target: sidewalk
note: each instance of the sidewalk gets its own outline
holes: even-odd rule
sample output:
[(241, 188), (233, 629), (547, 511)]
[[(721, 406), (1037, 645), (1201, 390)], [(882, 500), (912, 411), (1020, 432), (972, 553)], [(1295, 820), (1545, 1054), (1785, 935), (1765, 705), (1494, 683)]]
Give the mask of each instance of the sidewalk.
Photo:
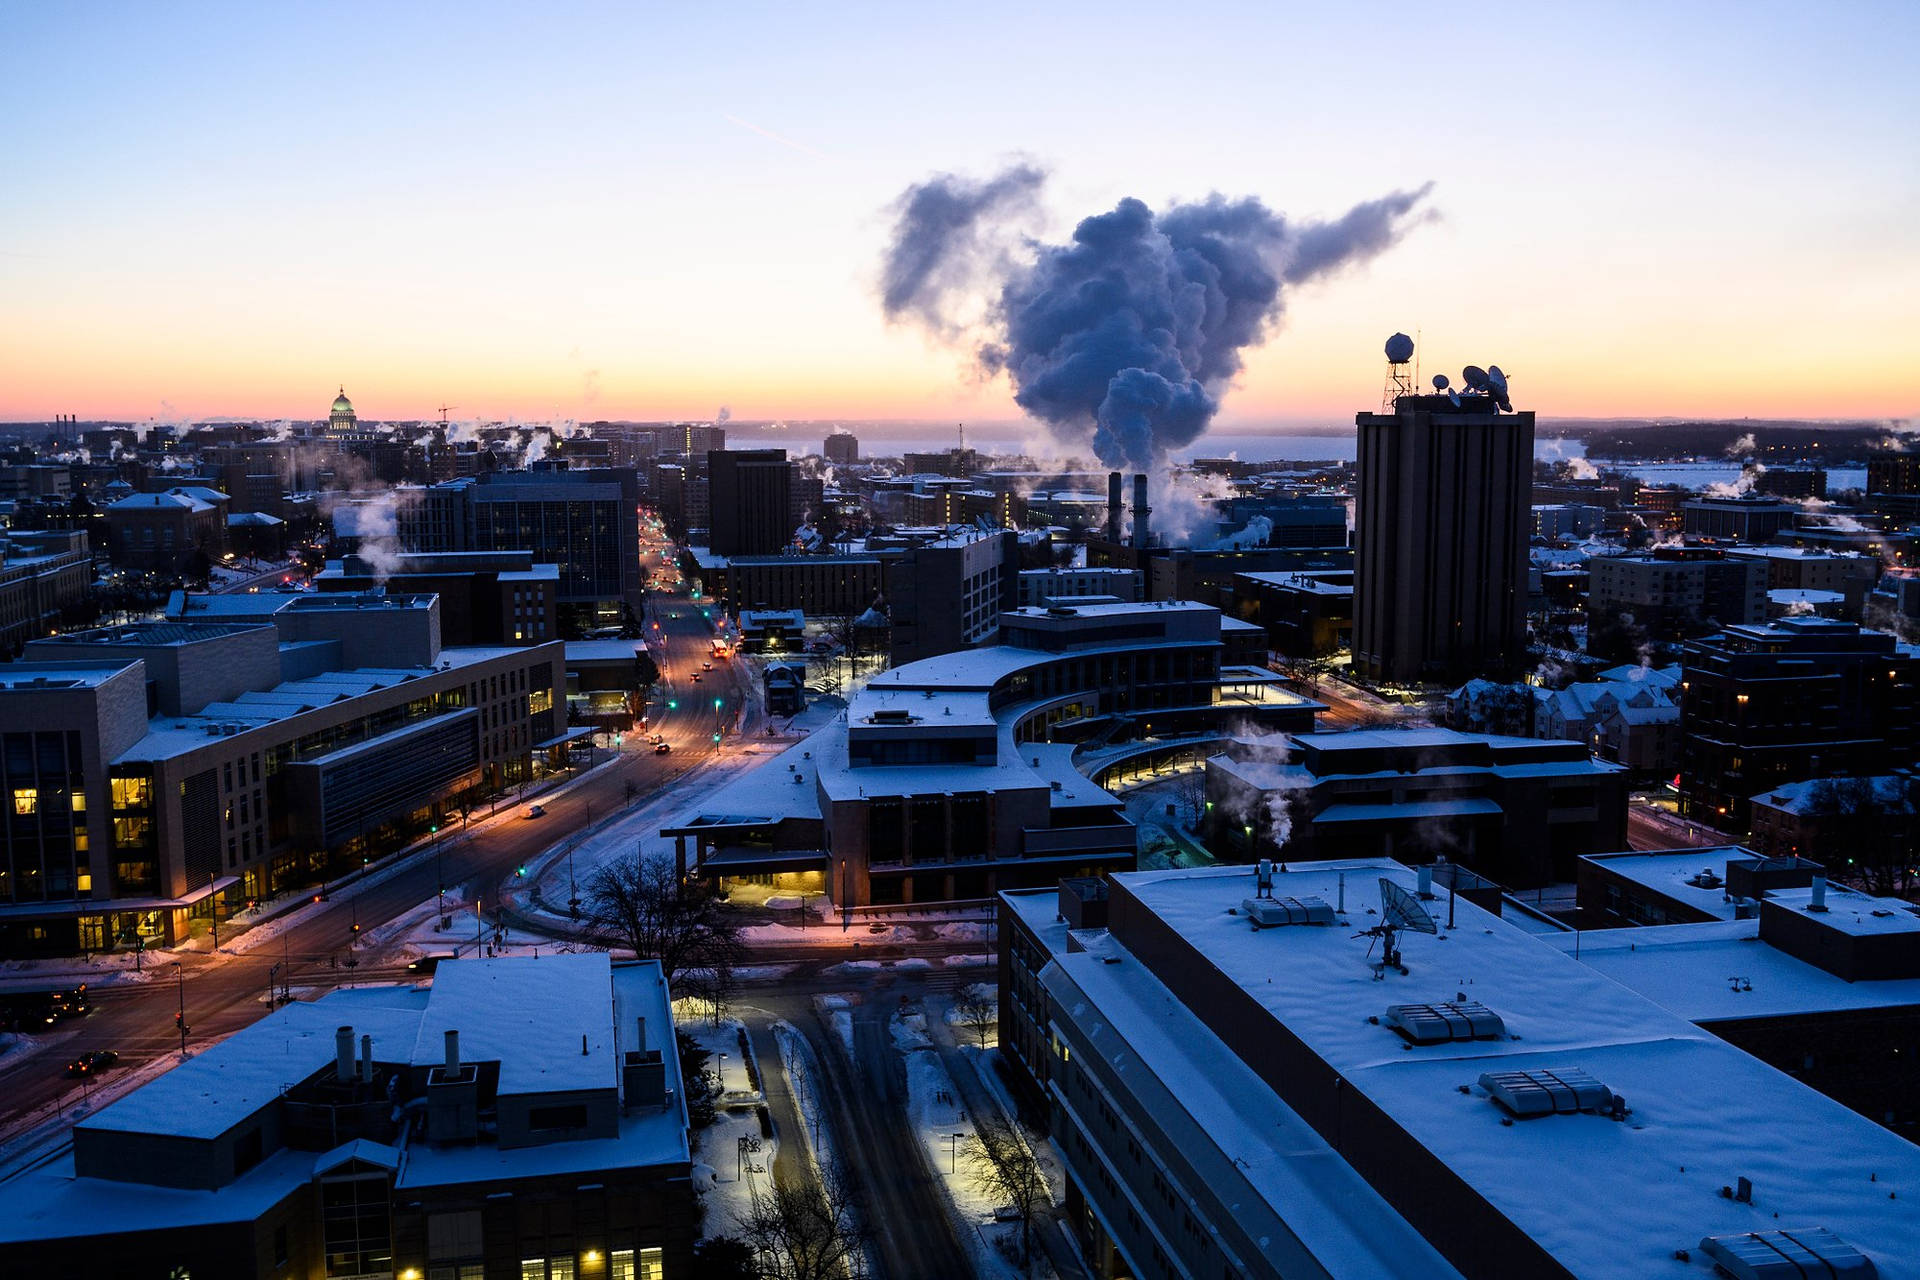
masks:
[[(975, 1064), (982, 1070), (992, 1069), (985, 1053), (966, 1054), (956, 1040), (957, 1032), (943, 1017), (926, 1019), (929, 1036), (946, 1072), (958, 1091), (965, 1111), (978, 1121), (988, 1119), (1015, 1127), (1031, 1145), (1037, 1141), (1002, 1104), (1001, 1095), (982, 1080)], [(1092, 1275), (1064, 1228), (1060, 1205), (1056, 1200), (1055, 1209), (1047, 1221), (1034, 1223), (1033, 1238), (1044, 1247), (1049, 1261), (1061, 1280), (1092, 1280)]]

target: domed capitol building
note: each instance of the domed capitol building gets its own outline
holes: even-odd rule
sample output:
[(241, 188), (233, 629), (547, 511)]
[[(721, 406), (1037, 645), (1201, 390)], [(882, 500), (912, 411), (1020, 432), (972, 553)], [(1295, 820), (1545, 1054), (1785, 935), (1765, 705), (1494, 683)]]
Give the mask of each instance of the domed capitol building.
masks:
[(332, 404), (329, 417), (329, 429), (335, 431), (353, 431), (357, 424), (357, 417), (351, 401), (345, 394), (343, 386)]

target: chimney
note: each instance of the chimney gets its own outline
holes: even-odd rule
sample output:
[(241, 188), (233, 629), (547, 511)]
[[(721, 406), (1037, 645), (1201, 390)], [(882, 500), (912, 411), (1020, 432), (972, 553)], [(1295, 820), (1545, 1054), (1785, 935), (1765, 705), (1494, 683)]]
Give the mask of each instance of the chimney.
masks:
[(449, 1074), (457, 1073), (460, 1067), (459, 1036), (457, 1029), (449, 1029), (444, 1033), (445, 1051), (445, 1068)]
[(360, 1080), (370, 1084), (373, 1078), (372, 1037), (367, 1034), (362, 1034), (361, 1039)]
[(1151, 510), (1147, 503), (1147, 475), (1137, 473), (1133, 478), (1133, 519), (1132, 544), (1135, 549), (1145, 549), (1149, 546), (1150, 534), (1149, 518)]
[(1809, 912), (1823, 913), (1827, 911), (1826, 898), (1827, 881), (1825, 875), (1814, 875), (1811, 882), (1811, 896), (1808, 908)]
[(636, 1019), (636, 1040), (634, 1046), (634, 1051), (644, 1054), (648, 1048), (646, 1018), (639, 1015)]
[(350, 1083), (355, 1077), (353, 1038), (353, 1030), (351, 1025), (339, 1027), (336, 1032), (336, 1077), (339, 1083)]
[(1433, 898), (1432, 888), (1433, 872), (1431, 865), (1422, 865), (1417, 870), (1417, 896), (1423, 900)]
[(1112, 471), (1108, 478), (1108, 498), (1106, 528), (1106, 540), (1117, 545), (1122, 540), (1123, 498), (1123, 474), (1118, 471)]

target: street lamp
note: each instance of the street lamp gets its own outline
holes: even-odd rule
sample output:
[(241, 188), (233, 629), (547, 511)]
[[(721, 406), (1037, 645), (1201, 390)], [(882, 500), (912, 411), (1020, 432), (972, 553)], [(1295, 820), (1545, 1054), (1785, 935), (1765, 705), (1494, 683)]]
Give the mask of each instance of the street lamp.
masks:
[(187, 1055), (187, 1035), (190, 1028), (184, 1019), (184, 972), (181, 962), (177, 961), (173, 963), (178, 981), (178, 1009), (176, 1021), (180, 1036), (180, 1050), (183, 1060)]
[(949, 1142), (950, 1154), (950, 1172), (957, 1175), (957, 1144), (967, 1136), (965, 1134), (953, 1133), (946, 1136)]

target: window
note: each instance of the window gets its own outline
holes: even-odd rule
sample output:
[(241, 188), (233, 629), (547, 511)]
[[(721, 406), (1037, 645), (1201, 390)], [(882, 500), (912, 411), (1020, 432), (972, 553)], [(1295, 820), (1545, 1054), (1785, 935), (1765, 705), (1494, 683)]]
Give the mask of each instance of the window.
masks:
[(636, 1251), (631, 1249), (615, 1250), (610, 1254), (610, 1280), (664, 1280), (665, 1275), (662, 1249), (658, 1247), (648, 1247)]
[(12, 793), (13, 812), (15, 816), (31, 816), (38, 810), (38, 788), (15, 788)]

